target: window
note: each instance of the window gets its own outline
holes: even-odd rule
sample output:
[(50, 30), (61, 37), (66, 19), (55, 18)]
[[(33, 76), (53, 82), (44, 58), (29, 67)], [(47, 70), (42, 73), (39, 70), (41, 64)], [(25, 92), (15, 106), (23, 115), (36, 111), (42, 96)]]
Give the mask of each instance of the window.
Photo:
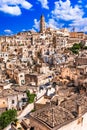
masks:
[(12, 100), (12, 104), (14, 104), (14, 100)]
[(23, 75), (20, 75), (20, 77), (23, 77)]
[(31, 127), (30, 130), (35, 130), (34, 127)]

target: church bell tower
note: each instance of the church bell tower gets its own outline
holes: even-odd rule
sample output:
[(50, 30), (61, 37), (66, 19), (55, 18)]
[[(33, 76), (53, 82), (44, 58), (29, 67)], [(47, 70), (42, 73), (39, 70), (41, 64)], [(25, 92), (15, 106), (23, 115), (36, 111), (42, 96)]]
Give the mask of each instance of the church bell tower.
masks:
[(44, 33), (46, 30), (45, 23), (45, 19), (44, 15), (41, 15), (40, 22), (40, 33)]

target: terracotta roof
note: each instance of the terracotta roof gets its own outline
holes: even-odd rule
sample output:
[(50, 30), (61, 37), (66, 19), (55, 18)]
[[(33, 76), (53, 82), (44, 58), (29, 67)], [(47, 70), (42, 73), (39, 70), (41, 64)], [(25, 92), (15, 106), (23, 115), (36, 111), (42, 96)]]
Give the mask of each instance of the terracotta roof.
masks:
[(75, 95), (73, 96), (69, 99), (67, 99), (64, 101), (58, 106), (48, 106), (42, 109), (40, 109), (36, 111), (35, 112), (30, 114), (30, 116), (39, 122), (45, 125), (45, 126), (50, 128), (50, 129), (54, 128), (58, 128), (57, 129), (73, 121), (77, 118), (79, 117), (78, 105), (79, 106), (81, 106), (81, 115), (83, 115), (87, 110), (87, 97), (84, 93), (83, 95)]
[(75, 111), (76, 113), (77, 111), (77, 105), (81, 106), (81, 112), (82, 114), (85, 113), (86, 110), (87, 112), (86, 108), (87, 110), (87, 97), (84, 93), (83, 95), (78, 95), (67, 100), (61, 103), (61, 106), (70, 111), (71, 112)]
[(61, 124), (65, 124), (65, 122), (69, 121), (74, 119), (74, 117), (69, 111), (62, 107), (58, 106), (51, 106), (51, 108), (50, 106), (48, 110), (48, 107), (42, 109), (37, 111), (30, 115), (32, 116), (38, 120), (44, 123), (50, 127), (52, 128), (58, 126), (60, 127)]

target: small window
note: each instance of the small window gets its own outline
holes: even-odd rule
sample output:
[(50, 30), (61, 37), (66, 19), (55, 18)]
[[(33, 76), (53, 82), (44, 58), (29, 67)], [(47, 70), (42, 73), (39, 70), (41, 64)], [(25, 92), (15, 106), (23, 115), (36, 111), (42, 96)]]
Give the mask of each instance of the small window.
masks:
[(14, 104), (14, 100), (12, 100), (12, 104)]
[(34, 130), (34, 127), (31, 127), (30, 130)]
[(23, 75), (20, 75), (20, 77), (23, 77)]
[(2, 103), (5, 104), (5, 102)]

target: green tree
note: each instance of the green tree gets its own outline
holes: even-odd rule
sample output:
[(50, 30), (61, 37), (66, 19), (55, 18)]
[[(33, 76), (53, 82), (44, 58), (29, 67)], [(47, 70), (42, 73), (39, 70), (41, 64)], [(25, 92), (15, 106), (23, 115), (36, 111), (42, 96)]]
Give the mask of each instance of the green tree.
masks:
[(83, 49), (84, 47), (84, 43), (82, 42), (79, 43), (80, 49)]
[(12, 122), (10, 121), (14, 121), (17, 115), (17, 111), (14, 109), (10, 110), (12, 109), (8, 110), (7, 111), (2, 113), (0, 116), (0, 130), (1, 130), (6, 127), (8, 126), (6, 125), (8, 125)]
[(75, 43), (72, 48), (75, 49), (80, 49), (81, 48), (80, 44)]
[(28, 98), (28, 102), (31, 103), (35, 102), (34, 101), (34, 97), (35, 99), (36, 94), (30, 94), (30, 91), (27, 90), (26, 93)]
[(80, 44), (75, 43), (71, 48), (69, 48), (74, 54), (78, 54), (80, 49), (81, 49), (82, 45)]
[(82, 49), (86, 50), (87, 49), (87, 45), (86, 47), (84, 42), (79, 42), (81, 43), (76, 43), (70, 48), (68, 49), (71, 50), (74, 54), (78, 54), (79, 52), (79, 50), (84, 50)]

